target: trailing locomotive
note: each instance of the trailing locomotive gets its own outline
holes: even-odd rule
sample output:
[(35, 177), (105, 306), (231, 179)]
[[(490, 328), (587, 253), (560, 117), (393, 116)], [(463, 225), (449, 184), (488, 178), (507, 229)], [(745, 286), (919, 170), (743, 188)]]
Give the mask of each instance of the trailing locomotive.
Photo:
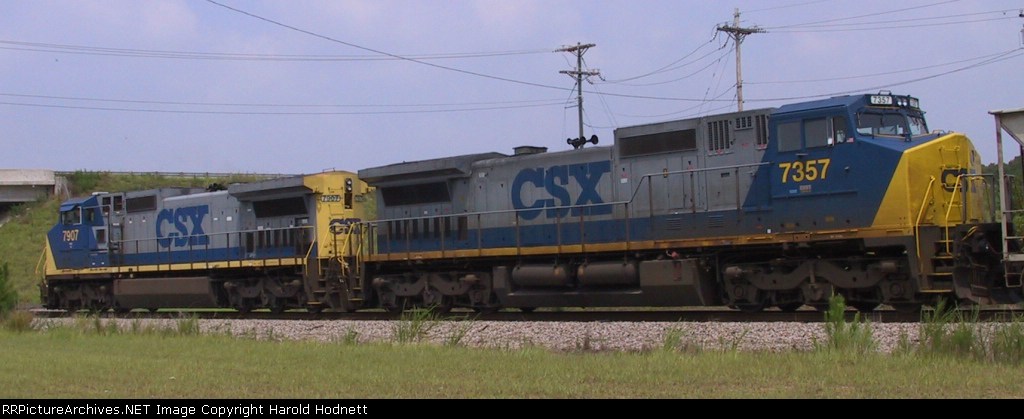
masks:
[(276, 311), (292, 308), (352, 310), (348, 269), (353, 269), (348, 258), (358, 245), (349, 227), (365, 218), (366, 185), (349, 172), (329, 172), (325, 173), (228, 186), (225, 190), (206, 190), (198, 188), (169, 188), (123, 193), (96, 193), (88, 197), (69, 200), (61, 205), (59, 222), (47, 233), (45, 280), (41, 287), (41, 300), (47, 308), (103, 310), (222, 307), (231, 307), (244, 312), (260, 307)]
[(431, 307), (442, 312), (460, 306), (488, 312), (502, 308), (726, 305), (751, 312), (772, 306), (789, 311), (805, 305), (823, 307), (835, 292), (864, 312), (883, 304), (912, 311), (943, 297), (982, 304), (1020, 302), (1023, 257), (1007, 258), (995, 249), (1021, 252), (997, 220), (999, 204), (971, 141), (962, 134), (929, 131), (916, 98), (886, 93), (850, 96), (616, 129), (613, 145), (552, 152), (542, 147), (516, 147), (515, 154), (481, 153), (368, 168), (357, 173), (337, 172), (230, 186), (224, 191), (169, 189), (92, 196), (63, 203), (59, 223), (48, 234), (42, 300), (47, 307), (68, 309), (230, 307), (240, 310), (304, 308), (308, 310)]

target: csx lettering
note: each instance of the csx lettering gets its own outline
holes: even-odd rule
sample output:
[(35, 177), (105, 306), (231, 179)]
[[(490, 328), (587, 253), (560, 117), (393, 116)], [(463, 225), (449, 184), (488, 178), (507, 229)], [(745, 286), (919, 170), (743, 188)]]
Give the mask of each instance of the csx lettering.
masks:
[(166, 248), (171, 246), (173, 241), (173, 247), (182, 247), (188, 245), (209, 245), (209, 239), (205, 234), (202, 225), (203, 219), (209, 212), (209, 206), (202, 206), (186, 207), (174, 209), (164, 209), (158, 214), (156, 222), (156, 233), (159, 245)]
[[(604, 202), (597, 190), (598, 185), (603, 175), (612, 171), (610, 161), (601, 161), (580, 164), (552, 166), (546, 169), (540, 168), (532, 168), (521, 170), (514, 179), (511, 189), (511, 196), (513, 207), (518, 210), (528, 210), (519, 212), (521, 218), (530, 220), (539, 216), (542, 208), (547, 208), (545, 212), (547, 219), (568, 216), (611, 214), (612, 208), (606, 205), (581, 208), (578, 206), (600, 204)], [(545, 199), (538, 199), (527, 205), (523, 200), (523, 187), (529, 184), (535, 188), (544, 190), (551, 198)], [(574, 203), (568, 188), (570, 178), (575, 179), (581, 190)]]
[(953, 192), (956, 188), (956, 186), (960, 180), (959, 176), (967, 174), (967, 169), (945, 169), (941, 174), (941, 180), (943, 185), (943, 189), (948, 192)]
[(825, 180), (827, 176), (828, 170), (831, 160), (827, 158), (823, 159), (789, 162), (783, 162), (778, 164), (779, 168), (782, 169), (782, 175), (781, 182), (784, 184), (790, 181), (797, 182), (821, 180)]

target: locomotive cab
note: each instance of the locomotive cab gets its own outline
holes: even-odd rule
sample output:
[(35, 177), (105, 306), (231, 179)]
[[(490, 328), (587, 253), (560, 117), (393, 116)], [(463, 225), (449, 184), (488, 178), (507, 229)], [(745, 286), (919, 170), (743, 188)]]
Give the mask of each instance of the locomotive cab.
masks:
[(109, 253), (112, 243), (118, 240), (117, 222), (112, 222), (112, 214), (120, 213), (123, 209), (123, 194), (96, 193), (89, 197), (72, 199), (61, 204), (58, 222), (50, 231), (47, 236), (48, 243), (58, 245), (46, 246), (55, 252), (53, 260), (55, 269), (103, 268), (110, 265)]

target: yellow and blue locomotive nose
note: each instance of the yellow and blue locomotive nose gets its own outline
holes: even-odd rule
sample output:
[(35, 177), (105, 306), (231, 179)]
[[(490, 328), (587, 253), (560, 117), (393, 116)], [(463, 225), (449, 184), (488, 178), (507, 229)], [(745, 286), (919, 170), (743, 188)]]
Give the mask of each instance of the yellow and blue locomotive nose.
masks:
[(909, 229), (925, 225), (931, 225), (943, 227), (970, 221), (978, 221), (986, 215), (984, 211), (986, 199), (980, 184), (984, 181), (979, 177), (982, 167), (979, 156), (970, 140), (961, 133), (950, 133), (908, 148), (903, 152), (876, 214), (872, 226), (879, 229)]

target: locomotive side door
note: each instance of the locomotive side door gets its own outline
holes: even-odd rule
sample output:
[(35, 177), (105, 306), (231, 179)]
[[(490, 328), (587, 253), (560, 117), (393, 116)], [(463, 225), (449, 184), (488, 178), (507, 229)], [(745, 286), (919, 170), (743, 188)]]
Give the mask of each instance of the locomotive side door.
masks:
[(784, 230), (799, 230), (829, 222), (837, 210), (837, 197), (832, 196), (831, 179), (841, 175), (842, 166), (834, 161), (833, 151), (837, 144), (845, 142), (849, 136), (846, 118), (840, 114), (818, 112), (773, 122), (776, 142), (768, 147), (775, 147), (775, 156), (770, 159), (769, 171), (773, 206)]

